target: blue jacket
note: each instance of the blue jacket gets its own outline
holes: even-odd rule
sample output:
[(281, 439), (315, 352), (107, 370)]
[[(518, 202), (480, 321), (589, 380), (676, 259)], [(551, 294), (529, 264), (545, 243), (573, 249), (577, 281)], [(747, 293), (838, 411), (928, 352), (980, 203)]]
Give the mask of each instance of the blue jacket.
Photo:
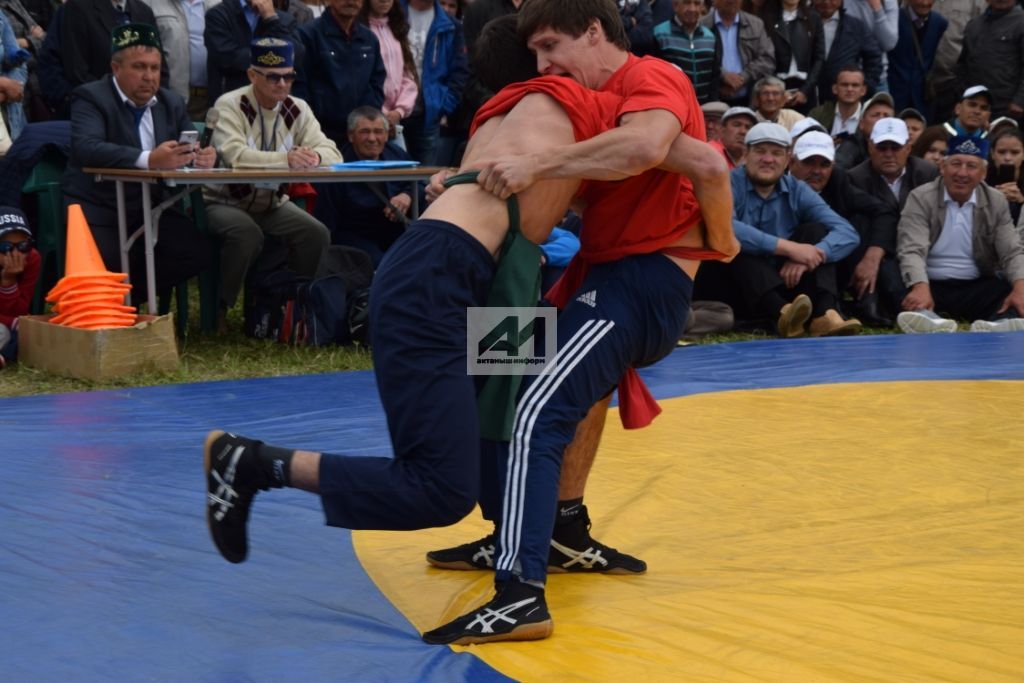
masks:
[(925, 97), (924, 88), (925, 78), (932, 68), (938, 45), (948, 25), (948, 21), (937, 12), (930, 12), (920, 42), (920, 58), (915, 43), (915, 31), (913, 23), (908, 14), (911, 10), (902, 6), (899, 11), (898, 40), (896, 47), (888, 53), (889, 71), (889, 90), (893, 97), (897, 113), (908, 107), (917, 108), (931, 123), (932, 117), (931, 101)]
[[(447, 15), (439, 3), (434, 0), (434, 19), (428, 31), (424, 52), (422, 73), (420, 73), (420, 92), (423, 103), (425, 124), (429, 126), (437, 123), (442, 116), (452, 114), (460, 103), (463, 90), (469, 75), (465, 42), (461, 27)], [(408, 4), (406, 0), (401, 1), (408, 14)]]
[(325, 134), (340, 147), (347, 142), (347, 117), (352, 110), (360, 106), (372, 106), (379, 109), (384, 101), (383, 87), (386, 73), (377, 38), (367, 27), (358, 21), (354, 23), (351, 40), (343, 32), (328, 8), (317, 19), (301, 27), (299, 33), (304, 46), (305, 60), (295, 85), (295, 94), (309, 103)]
[(816, 245), (825, 252), (827, 262), (839, 261), (853, 251), (859, 243), (859, 236), (851, 224), (832, 210), (809, 185), (788, 175), (783, 175), (767, 199), (761, 197), (754, 188), (744, 167), (738, 167), (731, 172), (731, 181), (734, 204), (733, 225), (743, 253), (762, 255), (774, 255), (779, 238), (790, 238), (797, 226), (806, 223), (822, 223), (828, 231), (826, 237)]

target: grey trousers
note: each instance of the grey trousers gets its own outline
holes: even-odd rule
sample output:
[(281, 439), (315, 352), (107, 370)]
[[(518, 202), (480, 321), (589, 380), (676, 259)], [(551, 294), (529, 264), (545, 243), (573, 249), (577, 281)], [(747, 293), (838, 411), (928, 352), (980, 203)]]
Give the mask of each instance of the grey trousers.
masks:
[(249, 268), (256, 262), (263, 248), (265, 235), (271, 235), (282, 241), (288, 252), (288, 267), (297, 274), (309, 277), (314, 276), (322, 254), (330, 243), (330, 233), (325, 225), (289, 201), (274, 209), (264, 212), (250, 213), (228, 205), (216, 203), (207, 204), (208, 226), (220, 243), (221, 305), (230, 309), (235, 303), (243, 285)]

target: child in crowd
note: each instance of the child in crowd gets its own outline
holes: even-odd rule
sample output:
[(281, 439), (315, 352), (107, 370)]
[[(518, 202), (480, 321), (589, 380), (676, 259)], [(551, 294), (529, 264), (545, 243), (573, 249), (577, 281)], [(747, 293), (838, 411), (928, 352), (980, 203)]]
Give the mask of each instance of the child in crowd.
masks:
[(34, 249), (31, 232), (24, 215), (20, 210), (10, 207), (0, 207), (0, 368), (16, 358), (17, 340), (17, 323), (19, 316), (27, 314), (39, 275), (41, 260), (39, 253)]

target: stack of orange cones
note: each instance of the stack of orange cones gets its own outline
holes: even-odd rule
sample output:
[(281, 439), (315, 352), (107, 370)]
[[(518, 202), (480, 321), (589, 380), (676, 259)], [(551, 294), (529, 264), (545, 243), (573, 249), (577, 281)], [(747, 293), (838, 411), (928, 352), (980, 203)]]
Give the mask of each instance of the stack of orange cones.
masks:
[(46, 300), (54, 304), (53, 309), (56, 314), (49, 322), (56, 324), (85, 329), (99, 329), (132, 326), (136, 321), (136, 308), (124, 304), (125, 295), (131, 290), (131, 285), (124, 282), (127, 276), (123, 273), (114, 273), (107, 270), (91, 233), (80, 205), (74, 204), (68, 207), (67, 240), (65, 275), (47, 295)]

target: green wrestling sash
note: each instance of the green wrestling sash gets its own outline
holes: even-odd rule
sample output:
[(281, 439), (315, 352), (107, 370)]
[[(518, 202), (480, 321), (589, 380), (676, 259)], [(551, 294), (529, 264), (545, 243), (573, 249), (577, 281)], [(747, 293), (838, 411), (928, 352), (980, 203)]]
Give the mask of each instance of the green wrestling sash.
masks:
[[(519, 210), (516, 195), (507, 198), (509, 229), (501, 248), (496, 270), (486, 304), (487, 307), (533, 307), (538, 304), (540, 292), (540, 270), (542, 251), (539, 246), (526, 239), (521, 233)], [(522, 375), (493, 375), (488, 377), (477, 398), (480, 432), (483, 438), (498, 441), (510, 441), (515, 412), (517, 394), (522, 380)], [(476, 182), (479, 171), (470, 171), (451, 176), (444, 183), (445, 187)]]

